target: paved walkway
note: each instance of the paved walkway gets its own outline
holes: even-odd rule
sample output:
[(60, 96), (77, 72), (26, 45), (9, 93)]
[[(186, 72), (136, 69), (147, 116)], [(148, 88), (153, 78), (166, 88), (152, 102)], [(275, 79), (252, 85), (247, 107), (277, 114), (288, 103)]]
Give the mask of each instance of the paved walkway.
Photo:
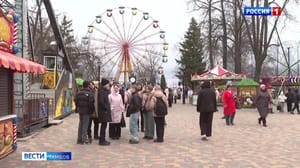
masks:
[[(89, 145), (77, 145), (76, 141), (78, 122), (78, 114), (73, 114), (64, 119), (62, 124), (44, 129), (36, 136), (24, 142), (18, 142), (18, 150), (0, 161), (0, 168), (14, 167), (18, 168), (27, 167), (55, 167), (59, 168), (63, 167), (74, 168), (103, 167), (121, 168), (123, 167), (138, 168), (145, 167), (162, 168), (167, 167), (202, 168), (255, 168), (300, 168), (300, 115), (293, 115), (286, 113), (280, 113), (270, 114), (267, 119), (268, 123), (268, 127), (260, 127), (257, 122), (258, 115), (255, 109), (248, 109), (238, 110), (236, 115), (235, 126), (225, 126), (224, 120), (220, 119), (222, 116), (222, 107), (218, 112), (214, 114), (213, 129), (213, 136), (206, 142), (200, 141), (200, 133), (198, 123), (199, 114), (195, 112), (195, 106), (188, 105), (176, 104), (170, 110), (167, 120), (168, 123), (165, 134), (165, 142), (161, 144), (152, 143), (154, 142), (141, 139), (140, 144), (132, 145), (128, 143), (129, 137), (128, 127), (122, 129), (122, 138), (119, 140), (111, 140), (111, 146), (99, 146), (96, 141)], [(52, 151), (72, 151), (72, 161), (22, 161), (21, 156), (23, 151), (28, 151), (32, 152), (37, 151), (41, 152)], [(143, 138), (143, 133), (140, 133), (140, 137)]]

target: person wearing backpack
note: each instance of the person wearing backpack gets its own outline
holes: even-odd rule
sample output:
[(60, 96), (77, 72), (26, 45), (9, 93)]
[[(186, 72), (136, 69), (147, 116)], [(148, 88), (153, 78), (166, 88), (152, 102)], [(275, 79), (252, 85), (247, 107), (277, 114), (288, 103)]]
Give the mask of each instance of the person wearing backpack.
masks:
[(88, 127), (90, 119), (90, 115), (93, 113), (94, 109), (94, 96), (93, 94), (88, 87), (89, 86), (89, 82), (85, 81), (83, 83), (83, 89), (82, 89), (77, 93), (75, 98), (76, 112), (80, 113), (79, 114), (79, 124), (78, 129), (77, 144), (88, 144)]
[(151, 96), (150, 105), (150, 109), (153, 109), (153, 113), (154, 119), (156, 126), (156, 131), (157, 139), (154, 140), (154, 142), (160, 143), (164, 142), (164, 128), (166, 123), (165, 122), (165, 117), (168, 113), (168, 109), (167, 104), (168, 104), (168, 100), (166, 96), (162, 91), (160, 86), (158, 85), (156, 85), (154, 89), (154, 91)]

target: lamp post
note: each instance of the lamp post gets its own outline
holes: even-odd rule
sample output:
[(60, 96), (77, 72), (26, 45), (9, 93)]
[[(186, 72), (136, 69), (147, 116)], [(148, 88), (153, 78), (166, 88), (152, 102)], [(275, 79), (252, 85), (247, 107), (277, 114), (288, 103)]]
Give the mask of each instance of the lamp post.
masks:
[(160, 82), (161, 78), (161, 77), (163, 73), (163, 67), (161, 66), (159, 66), (157, 72), (158, 76), (157, 77), (156, 85), (158, 82), (161, 86), (161, 80)]
[(300, 62), (299, 58), (300, 60), (299, 55), (299, 49), (300, 41), (298, 41), (297, 46), (297, 75), (298, 77), (300, 72), (299, 65), (299, 60)]
[(182, 103), (185, 104), (185, 68), (186, 68), (184, 64), (182, 65), (183, 71), (182, 87), (183, 85), (182, 93), (182, 99), (183, 97)]
[(98, 77), (97, 78), (100, 83), (101, 76), (100, 78), (101, 72), (101, 61), (98, 61)]

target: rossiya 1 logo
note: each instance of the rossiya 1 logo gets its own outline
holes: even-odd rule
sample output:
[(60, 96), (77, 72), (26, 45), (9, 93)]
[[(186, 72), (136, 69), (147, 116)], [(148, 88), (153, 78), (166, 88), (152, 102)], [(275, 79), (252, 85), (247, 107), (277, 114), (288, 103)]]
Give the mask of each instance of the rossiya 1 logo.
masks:
[(278, 6), (279, 7), (251, 7), (247, 6), (249, 7), (244, 7), (244, 15), (247, 16), (280, 16), (282, 12), (282, 8)]

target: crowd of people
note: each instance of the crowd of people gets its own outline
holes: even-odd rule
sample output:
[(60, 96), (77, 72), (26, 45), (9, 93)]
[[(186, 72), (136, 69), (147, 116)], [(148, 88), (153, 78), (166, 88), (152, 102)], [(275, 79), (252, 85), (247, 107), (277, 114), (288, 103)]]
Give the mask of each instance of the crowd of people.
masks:
[[(129, 141), (130, 144), (135, 144), (139, 143), (138, 130), (144, 132), (144, 136), (143, 139), (148, 140), (154, 140), (154, 142), (159, 143), (164, 142), (164, 131), (166, 123), (165, 117), (168, 113), (168, 104), (170, 107), (173, 100), (170, 103), (171, 92), (167, 96), (159, 85), (154, 86), (150, 85), (132, 84), (128, 90), (126, 90), (117, 83), (110, 84), (110, 83), (107, 79), (103, 78), (98, 89), (93, 82), (84, 81), (81, 90), (76, 94), (75, 98), (76, 112), (79, 113), (79, 124), (78, 129), (77, 144), (88, 144), (92, 142), (92, 139), (99, 139), (99, 145), (110, 145), (110, 143), (106, 137), (106, 130), (109, 125), (109, 138), (113, 140), (118, 140), (121, 136), (121, 128), (127, 126), (124, 117), (129, 117), (129, 128), (131, 137)], [(156, 139), (154, 139), (154, 132), (156, 132)], [(92, 132), (92, 124), (95, 126)]]
[[(164, 129), (166, 125), (165, 117), (173, 103), (176, 103), (181, 93), (186, 94), (177, 88), (168, 88), (164, 90), (158, 85), (150, 85), (132, 84), (128, 90), (116, 83), (110, 85), (108, 80), (102, 79), (99, 89), (93, 83), (85, 81), (82, 88), (77, 94), (75, 100), (76, 110), (79, 114), (79, 123), (77, 144), (87, 144), (92, 142), (92, 132), (94, 134), (94, 139), (99, 139), (99, 145), (110, 145), (110, 142), (106, 140), (106, 129), (109, 124), (109, 137), (113, 140), (118, 140), (121, 136), (121, 128), (126, 126), (124, 116), (129, 117), (129, 128), (131, 137), (128, 143), (137, 144), (140, 140), (137, 132), (140, 130), (145, 133), (143, 139), (149, 140), (153, 140), (156, 132), (156, 139), (153, 141), (159, 143), (164, 142)], [(227, 82), (224, 90), (221, 95), (215, 90), (212, 82), (206, 81), (201, 84), (201, 88), (198, 93), (197, 104), (197, 110), (200, 114), (199, 119), (199, 123), (202, 140), (207, 141), (212, 134), (212, 129), (213, 113), (218, 111), (217, 106), (218, 99), (221, 99), (223, 104), (223, 112), (226, 126), (233, 126), (236, 113), (236, 105), (237, 97), (231, 82)], [(257, 109), (259, 115), (258, 124), (267, 127), (267, 117), (270, 110), (270, 105), (274, 104), (272, 96), (267, 90), (266, 85), (261, 84), (258, 89), (253, 103)], [(285, 95), (282, 91), (278, 97), (278, 110), (282, 112), (284, 107), (284, 103), (287, 103), (287, 111), (293, 114), (296, 109), (300, 115), (299, 106), (300, 96), (297, 89), (293, 90), (290, 87)], [(95, 128), (92, 131), (92, 122)]]

